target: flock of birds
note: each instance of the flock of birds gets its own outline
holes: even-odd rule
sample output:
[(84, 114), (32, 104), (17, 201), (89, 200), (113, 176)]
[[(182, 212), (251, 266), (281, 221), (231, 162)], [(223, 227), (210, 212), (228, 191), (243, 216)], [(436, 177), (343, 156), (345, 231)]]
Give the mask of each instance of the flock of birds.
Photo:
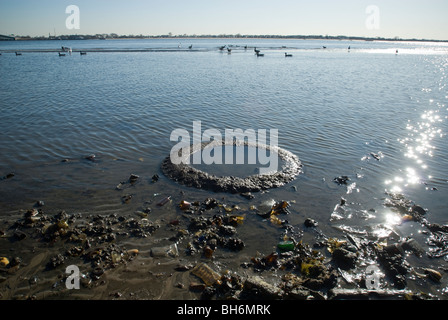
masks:
[[(264, 57), (264, 53), (260, 53), (262, 52), (256, 47), (254, 47), (254, 52), (257, 57)], [(226, 45), (219, 47), (219, 50), (222, 51), (227, 48), (227, 52), (230, 54), (232, 50), (231, 48)], [(291, 57), (294, 55), (286, 53), (285, 52), (285, 57)], [(247, 45), (243, 47), (246, 51), (248, 49)]]
[[(60, 56), (64, 56), (66, 55), (65, 52), (68, 52), (71, 56), (72, 50), (72, 48), (68, 47), (61, 46), (63, 47), (61, 47), (62, 51), (63, 52), (58, 52), (59, 57)], [(88, 53), (84, 51), (80, 51), (80, 55), (85, 55)]]
[[(60, 57), (66, 55), (65, 52), (69, 52), (70, 56), (72, 52), (72, 48), (61, 46), (62, 51), (57, 53)], [(219, 49), (220, 51), (224, 51), (225, 48), (229, 54), (233, 51), (232, 50), (229, 46), (225, 45), (224, 46), (220, 46)], [(265, 55), (256, 47), (254, 47), (254, 51), (256, 56), (258, 57), (262, 57)], [(293, 55), (285, 52), (285, 57), (292, 57)], [(84, 51), (80, 51), (80, 55), (85, 55), (88, 53)], [(15, 56), (19, 56), (23, 54), (20, 52), (15, 52)], [(193, 48), (193, 44), (188, 47), (191, 50)], [(246, 51), (248, 48), (247, 44), (244, 48)], [(351, 48), (351, 47), (349, 45), (348, 50), (349, 53)], [(181, 44), (179, 44), (177, 48), (181, 48)], [(323, 46), (323, 50), (324, 49), (328, 48), (325, 46)], [(398, 50), (396, 50), (395, 54), (398, 54)]]
[[(58, 52), (58, 56), (61, 57), (66, 56), (66, 52), (68, 52), (70, 56), (72, 54), (72, 50), (71, 48), (62, 46), (61, 49), (62, 50)], [(87, 55), (87, 52), (85, 51), (80, 51), (80, 55)], [(21, 52), (17, 52), (16, 50), (15, 55), (17, 56), (21, 56), (22, 54)], [(1, 56), (1, 52), (0, 54)]]

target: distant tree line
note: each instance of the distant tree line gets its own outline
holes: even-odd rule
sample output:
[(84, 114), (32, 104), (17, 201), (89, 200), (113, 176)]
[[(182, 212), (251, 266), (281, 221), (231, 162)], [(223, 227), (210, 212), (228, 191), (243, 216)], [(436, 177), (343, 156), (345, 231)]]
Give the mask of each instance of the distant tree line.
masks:
[(42, 36), (35, 37), (25, 36), (15, 36), (15, 40), (89, 40), (122, 39), (139, 39), (162, 38), (237, 38), (252, 39), (250, 38), (258, 39), (262, 38), (281, 39), (296, 39), (309, 40), (313, 39), (322, 40), (351, 40), (374, 41), (421, 41), (442, 42), (446, 42), (447, 40), (415, 39), (416, 38), (408, 39), (404, 39), (397, 37), (392, 38), (376, 37), (345, 36), (341, 35), (336, 36), (322, 35), (254, 35), (234, 34), (202, 35), (195, 35), (197, 34), (189, 35), (185, 34), (179, 35), (174, 35), (170, 33), (163, 35), (119, 35), (115, 33), (111, 33), (109, 34), (81, 35), (65, 35), (53, 36), (49, 35), (48, 37)]

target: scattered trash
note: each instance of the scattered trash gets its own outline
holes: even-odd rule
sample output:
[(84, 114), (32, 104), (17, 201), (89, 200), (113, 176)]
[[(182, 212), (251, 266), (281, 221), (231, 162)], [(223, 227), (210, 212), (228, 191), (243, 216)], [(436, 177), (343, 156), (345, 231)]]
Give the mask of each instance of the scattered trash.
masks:
[(375, 153), (371, 152), (370, 155), (375, 159), (379, 161), (381, 158), (381, 153)]
[(157, 247), (151, 248), (151, 256), (156, 258), (163, 257), (177, 257), (179, 254), (177, 244), (172, 244), (172, 245), (161, 247)]
[(10, 262), (9, 262), (8, 258), (4, 257), (0, 257), (0, 266), (5, 267), (8, 265), (9, 265)]
[(169, 197), (166, 197), (156, 204), (159, 206), (163, 206), (168, 203), (171, 199), (171, 196), (167, 196)]
[(280, 241), (277, 246), (280, 251), (283, 252), (293, 251), (295, 247), (295, 245), (293, 241)]
[(216, 272), (210, 268), (207, 264), (203, 263), (199, 263), (192, 269), (191, 273), (196, 276), (200, 278), (207, 286), (211, 286), (215, 284), (215, 283), (219, 283), (221, 276)]
[(442, 274), (440, 272), (433, 269), (428, 268), (424, 268), (423, 270), (428, 277), (432, 280), (436, 282), (440, 282), (442, 277)]

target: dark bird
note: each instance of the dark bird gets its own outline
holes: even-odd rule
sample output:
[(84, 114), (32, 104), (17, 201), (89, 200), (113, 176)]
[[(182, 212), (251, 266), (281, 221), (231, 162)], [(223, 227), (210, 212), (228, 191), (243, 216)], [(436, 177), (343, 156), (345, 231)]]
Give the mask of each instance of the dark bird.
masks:
[(223, 51), (224, 50), (226, 46), (223, 46), (219, 47), (219, 50)]
[(294, 55), (286, 53), (285, 52), (285, 57), (291, 57)]
[(259, 52), (256, 53), (257, 57), (264, 57), (264, 54), (262, 54)]
[(15, 52), (15, 55), (18, 56), (22, 55), (23, 54), (19, 52)]
[(323, 49), (326, 49), (328, 47), (324, 46), (323, 45)]
[(88, 53), (86, 52), (81, 51), (80, 54), (81, 55), (86, 55)]
[(60, 52), (58, 52), (58, 54), (61, 58), (61, 56), (65, 56), (65, 54)]
[(256, 54), (260, 53), (260, 49), (259, 51), (255, 46), (254, 51)]
[(191, 45), (190, 44), (189, 49), (192, 49), (193, 45)]
[(232, 49), (228, 48), (227, 49), (228, 53), (231, 53)]

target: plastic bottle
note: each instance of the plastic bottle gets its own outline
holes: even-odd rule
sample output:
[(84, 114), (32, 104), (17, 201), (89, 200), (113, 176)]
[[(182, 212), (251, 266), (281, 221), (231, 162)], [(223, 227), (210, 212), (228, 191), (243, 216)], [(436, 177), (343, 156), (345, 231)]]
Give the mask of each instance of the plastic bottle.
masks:
[(277, 247), (278, 247), (280, 251), (285, 252), (289, 251), (293, 251), (295, 247), (294, 243), (291, 241), (282, 241), (278, 243)]

